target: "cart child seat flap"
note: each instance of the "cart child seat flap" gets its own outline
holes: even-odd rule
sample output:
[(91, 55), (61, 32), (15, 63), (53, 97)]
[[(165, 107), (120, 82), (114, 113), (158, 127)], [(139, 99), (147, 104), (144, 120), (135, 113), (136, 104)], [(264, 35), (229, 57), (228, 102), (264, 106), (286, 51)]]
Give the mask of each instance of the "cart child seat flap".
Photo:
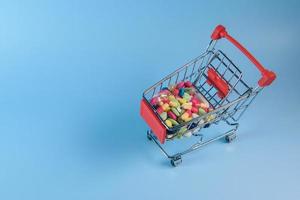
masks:
[(141, 102), (141, 104), (140, 113), (142, 117), (146, 122), (149, 126), (153, 132), (157, 137), (160, 142), (163, 143), (165, 142), (166, 134), (166, 129), (155, 114), (153, 110), (144, 99)]

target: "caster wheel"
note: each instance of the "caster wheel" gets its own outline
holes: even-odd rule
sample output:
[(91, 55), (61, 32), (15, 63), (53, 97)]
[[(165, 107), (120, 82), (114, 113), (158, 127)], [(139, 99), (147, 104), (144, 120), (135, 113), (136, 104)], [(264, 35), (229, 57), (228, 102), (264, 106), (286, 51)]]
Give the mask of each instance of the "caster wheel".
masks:
[(181, 156), (173, 158), (172, 158), (170, 162), (172, 163), (170, 164), (174, 167), (178, 167), (177, 166), (182, 163), (182, 161)]
[(236, 134), (235, 133), (225, 136), (225, 138), (226, 142), (230, 143), (234, 140), (236, 139)]
[(151, 133), (150, 131), (147, 131), (147, 136), (148, 140), (152, 141), (150, 140), (152, 140)]

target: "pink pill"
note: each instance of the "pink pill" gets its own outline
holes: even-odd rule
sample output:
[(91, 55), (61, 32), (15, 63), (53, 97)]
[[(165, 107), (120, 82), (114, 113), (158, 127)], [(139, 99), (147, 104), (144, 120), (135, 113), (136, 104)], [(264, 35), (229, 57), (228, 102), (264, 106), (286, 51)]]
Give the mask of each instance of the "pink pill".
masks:
[(157, 105), (159, 101), (158, 97), (154, 97), (150, 100), (150, 104), (153, 105)]
[(198, 98), (193, 97), (191, 101), (193, 105), (199, 104), (200, 102)]
[(185, 83), (183, 82), (181, 82), (177, 84), (177, 88), (181, 88), (184, 87)]
[(163, 91), (162, 89), (159, 93), (159, 94), (163, 95), (167, 95), (171, 92), (169, 90), (165, 89)]
[(173, 91), (174, 96), (178, 96), (179, 92), (179, 91), (176, 87)]
[(172, 111), (168, 111), (167, 113), (169, 117), (175, 120), (177, 119), (177, 117)]
[(157, 113), (160, 114), (164, 112), (164, 108), (163, 110), (162, 106), (161, 106), (157, 108)]
[(192, 111), (190, 110), (186, 110), (186, 113), (188, 113), (188, 116), (191, 117), (192, 115)]
[(198, 113), (198, 108), (196, 107), (192, 107), (191, 112), (194, 113)]
[(170, 100), (166, 98), (162, 99), (162, 102), (165, 103), (169, 104), (170, 102)]
[(206, 105), (208, 104), (203, 103), (200, 103), (200, 107), (204, 109), (209, 107)]
[(192, 83), (190, 81), (186, 81), (184, 85), (186, 86), (184, 87), (192, 87)]

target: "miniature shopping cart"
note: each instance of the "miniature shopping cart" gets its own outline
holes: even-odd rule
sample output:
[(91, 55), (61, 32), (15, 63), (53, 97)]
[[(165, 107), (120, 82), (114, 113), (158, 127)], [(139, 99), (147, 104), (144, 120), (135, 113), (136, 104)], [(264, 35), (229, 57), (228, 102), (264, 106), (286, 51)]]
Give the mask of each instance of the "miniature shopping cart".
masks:
[[(227, 33), (225, 27), (218, 25), (213, 32), (211, 36), (211, 40), (206, 50), (203, 54), (181, 67), (146, 90), (144, 91), (140, 111), (141, 115), (151, 129), (147, 131), (148, 139), (154, 141), (166, 157), (170, 160), (172, 165), (176, 166), (182, 162), (182, 156), (197, 149), (199, 149), (219, 139), (224, 138), (228, 143), (236, 138), (236, 132), (238, 128), (238, 121), (245, 111), (264, 87), (269, 85), (277, 78), (275, 73), (266, 69), (238, 42)], [(150, 101), (162, 89), (181, 82), (182, 81), (190, 81), (197, 90), (200, 95), (210, 104), (213, 109), (201, 116), (194, 118), (187, 122), (181, 123), (176, 126), (169, 128), (160, 117)], [(215, 48), (217, 41), (222, 38), (225, 38), (237, 47), (241, 52), (247, 56), (260, 72), (262, 76), (255, 87), (250, 87), (245, 81), (242, 76), (242, 71), (220, 50)], [(168, 134), (178, 132), (182, 127), (186, 127), (185, 131), (191, 133), (193, 137), (197, 137), (197, 142), (184, 151), (171, 155), (165, 150), (164, 145), (165, 141), (175, 141), (169, 139)], [(204, 135), (199, 132), (202, 128), (205, 128), (212, 124), (219, 124), (219, 122), (224, 122), (231, 128), (228, 131), (212, 138), (205, 139)]]

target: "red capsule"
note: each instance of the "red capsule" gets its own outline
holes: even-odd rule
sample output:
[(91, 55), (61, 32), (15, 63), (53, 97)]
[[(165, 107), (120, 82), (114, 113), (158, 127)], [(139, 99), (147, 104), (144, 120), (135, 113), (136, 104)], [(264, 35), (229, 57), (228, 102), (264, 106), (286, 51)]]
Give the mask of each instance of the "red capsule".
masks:
[(188, 116), (191, 117), (192, 115), (192, 111), (190, 110), (186, 110), (186, 113), (188, 113)]
[(166, 89), (164, 89), (160, 91), (159, 94), (162, 95), (166, 95), (170, 94), (170, 91)]
[(165, 103), (169, 104), (170, 102), (170, 100), (166, 98), (162, 99), (162, 102)]
[(154, 97), (150, 100), (150, 104), (153, 105), (157, 105), (158, 103), (158, 97)]
[(176, 96), (178, 96), (179, 92), (179, 91), (176, 87), (173, 91), (173, 95)]
[(193, 97), (191, 101), (192, 103), (196, 105), (196, 104), (200, 104), (200, 100), (196, 97)]
[(164, 112), (163, 108), (161, 107), (163, 106), (159, 106), (157, 109), (157, 113), (160, 114)]
[(185, 83), (183, 82), (181, 82), (177, 84), (177, 88), (179, 89), (183, 87), (184, 87)]
[(190, 81), (186, 81), (184, 85), (186, 86), (184, 87), (192, 87), (192, 83)]
[(198, 108), (193, 106), (191, 110), (192, 113), (198, 113)]
[(170, 118), (176, 120), (177, 118), (177, 117), (172, 111), (168, 111), (167, 113)]

